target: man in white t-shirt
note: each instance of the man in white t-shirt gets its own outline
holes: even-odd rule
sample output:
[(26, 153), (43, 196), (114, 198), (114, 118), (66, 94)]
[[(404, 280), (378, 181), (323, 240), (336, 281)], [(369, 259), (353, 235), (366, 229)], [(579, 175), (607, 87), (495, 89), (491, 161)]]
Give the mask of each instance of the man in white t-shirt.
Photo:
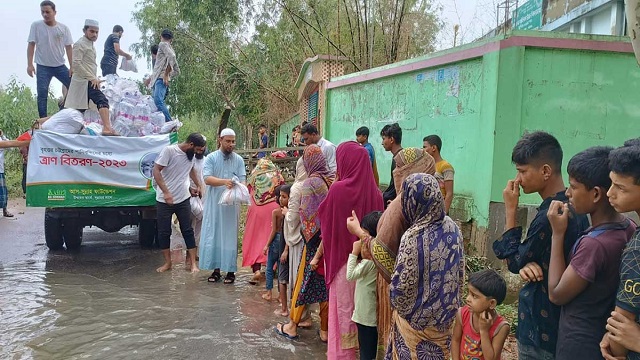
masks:
[(337, 170), (336, 155), (336, 145), (331, 142), (320, 136), (319, 132), (316, 126), (312, 124), (307, 124), (302, 127), (301, 132), (301, 136), (303, 140), (306, 145), (315, 144), (319, 146), (325, 156), (329, 170), (335, 174), (336, 174)]
[[(184, 143), (169, 146), (163, 150), (156, 159), (153, 172), (156, 189), (158, 242), (163, 253), (165, 263), (156, 271), (163, 272), (171, 269), (170, 238), (172, 230), (171, 219), (175, 213), (180, 225), (180, 229), (186, 245), (191, 273), (199, 272), (196, 262), (196, 245), (193, 228), (191, 224), (191, 208), (190, 197), (195, 196), (201, 196), (203, 188), (202, 179), (194, 168), (194, 160), (195, 154), (203, 154), (206, 144), (206, 139), (200, 134), (192, 132)], [(191, 178), (195, 184), (195, 189), (190, 188), (188, 178)]]
[[(28, 39), (27, 55), (28, 59), (27, 72), (31, 78), (36, 73), (37, 89), (37, 101), (39, 117), (43, 118), (47, 116), (47, 102), (50, 82), (53, 77), (57, 78), (68, 90), (72, 73), (66, 66), (64, 56), (65, 50), (71, 67), (72, 62), (72, 49), (73, 41), (71, 33), (67, 26), (56, 21), (56, 5), (51, 1), (42, 1), (40, 7), (43, 20), (32, 23)], [(35, 54), (35, 63), (37, 67), (33, 67)]]

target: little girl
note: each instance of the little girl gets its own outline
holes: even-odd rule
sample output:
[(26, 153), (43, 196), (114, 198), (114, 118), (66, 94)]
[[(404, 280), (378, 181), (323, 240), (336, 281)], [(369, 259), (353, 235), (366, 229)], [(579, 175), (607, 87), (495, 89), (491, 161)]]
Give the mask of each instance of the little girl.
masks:
[(507, 289), (505, 280), (493, 269), (486, 269), (469, 275), (468, 286), (467, 305), (458, 310), (451, 343), (451, 354), (453, 360), (469, 359), (486, 360), (501, 360), (501, 353), (506, 339), (510, 330), (509, 324), (496, 312), (495, 307), (504, 301)]
[[(272, 293), (275, 268), (281, 256), (281, 246), (284, 250), (283, 226), (284, 220), (282, 201), (282, 190), (285, 185), (281, 185), (275, 189), (276, 200), (282, 207), (272, 210), (272, 219), (271, 230), (268, 241), (263, 250), (263, 254), (267, 256), (266, 275), (266, 291), (262, 296), (262, 298), (268, 301), (272, 301)], [(288, 193), (284, 197), (286, 198), (286, 202), (288, 205)]]
[[(288, 318), (289, 314), (287, 303), (287, 289), (289, 278), (288, 247), (283, 235), (280, 243), (279, 254), (278, 274), (279, 294), (281, 309), (274, 312), (277, 314)], [(288, 204), (290, 195), (291, 187), (290, 185), (282, 185), (280, 188), (280, 196), (279, 201), (282, 211), (283, 218), (285, 217), (288, 210)]]
[[(376, 359), (377, 353), (377, 341), (378, 337), (376, 307), (377, 307), (376, 292), (376, 286), (377, 272), (375, 264), (370, 260), (362, 259), (359, 263), (362, 242), (359, 240), (353, 243), (353, 250), (348, 259), (346, 277), (348, 281), (356, 281), (356, 286), (354, 298), (355, 302), (354, 312), (351, 320), (356, 323), (358, 330), (358, 338), (360, 350), (360, 360), (367, 360)], [(362, 230), (368, 235), (375, 237), (377, 236), (376, 228), (382, 212), (376, 211), (363, 216), (361, 226)]]

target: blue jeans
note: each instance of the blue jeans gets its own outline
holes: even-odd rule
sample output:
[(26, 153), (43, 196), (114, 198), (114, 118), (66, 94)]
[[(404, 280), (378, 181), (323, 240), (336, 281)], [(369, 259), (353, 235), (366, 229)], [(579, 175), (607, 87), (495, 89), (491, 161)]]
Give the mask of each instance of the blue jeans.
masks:
[(164, 114), (166, 122), (172, 121), (172, 119), (168, 109), (165, 103), (165, 98), (168, 88), (164, 83), (163, 79), (157, 79), (154, 85), (152, 97), (157, 108), (160, 111)]
[(519, 341), (517, 342), (518, 348), (518, 360), (554, 360), (556, 355), (542, 349), (529, 345), (524, 345)]
[(69, 69), (64, 65), (56, 67), (50, 67), (41, 65), (37, 65), (36, 70), (37, 94), (37, 104), (39, 117), (47, 117), (47, 105), (50, 83), (53, 77), (57, 79), (68, 89), (70, 85)]
[(274, 272), (273, 267), (279, 260), (280, 256), (279, 251), (280, 247), (280, 243), (282, 240), (282, 233), (276, 233), (269, 247), (267, 256), (266, 275), (266, 290), (273, 290)]

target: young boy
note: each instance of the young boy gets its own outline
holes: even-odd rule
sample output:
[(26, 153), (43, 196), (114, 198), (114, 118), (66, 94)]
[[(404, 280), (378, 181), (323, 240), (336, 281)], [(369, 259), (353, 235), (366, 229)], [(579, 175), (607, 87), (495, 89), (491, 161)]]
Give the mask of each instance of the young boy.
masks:
[[(274, 275), (274, 268), (279, 260), (280, 259), (280, 255), (279, 251), (281, 242), (283, 242), (282, 232), (284, 219), (282, 212), (282, 208), (273, 209), (272, 218), (271, 230), (268, 241), (263, 250), (263, 254), (267, 256), (266, 275), (266, 291), (262, 296), (263, 300), (272, 301), (272, 294)], [(275, 189), (276, 201), (280, 202), (280, 197), (281, 185)]]
[(454, 174), (455, 172), (453, 167), (450, 163), (443, 159), (441, 155), (442, 141), (438, 135), (430, 135), (423, 138), (423, 149), (432, 156), (436, 163), (436, 171), (435, 176), (439, 183), (442, 194), (445, 201), (445, 210), (448, 215), (453, 198), (454, 192)]
[(507, 287), (504, 279), (494, 269), (486, 269), (469, 275), (468, 288), (467, 305), (461, 308), (457, 313), (451, 345), (452, 360), (468, 359), (487, 360), (500, 360), (503, 347), (510, 330), (509, 324), (494, 309), (503, 302), (506, 296)]
[[(353, 250), (348, 259), (346, 277), (348, 281), (356, 281), (356, 286), (354, 298), (355, 302), (354, 312), (351, 320), (356, 323), (358, 330), (358, 336), (360, 351), (360, 359), (365, 360), (376, 359), (377, 353), (377, 341), (378, 337), (376, 309), (377, 304), (376, 295), (376, 286), (377, 272), (376, 267), (373, 261), (364, 259), (358, 262), (360, 255), (362, 242), (359, 240), (353, 243)], [(376, 211), (370, 213), (363, 217), (361, 225), (362, 230), (368, 235), (373, 237), (377, 236), (376, 228), (382, 212)]]
[(369, 136), (370, 132), (369, 128), (364, 126), (356, 129), (356, 141), (364, 147), (368, 152), (375, 180), (377, 185), (379, 185), (379, 176), (377, 170), (377, 165), (375, 159), (375, 152), (372, 145), (368, 141)]
[[(279, 297), (281, 306), (281, 310), (276, 310), (275, 313), (285, 317), (289, 316), (289, 313), (287, 303), (287, 288), (289, 280), (288, 248), (288, 247), (283, 236), (281, 239), (279, 250), (279, 258), (280, 262), (278, 265), (278, 275)], [(282, 185), (280, 188), (280, 193), (279, 202), (283, 219), (282, 222), (284, 222), (284, 219), (288, 210), (288, 205), (291, 189), (291, 185)]]
[[(527, 283), (520, 292), (518, 309), (519, 319), (516, 336), (518, 343), (519, 359), (553, 359), (555, 355), (560, 308), (550, 302), (548, 295), (548, 273), (551, 251), (551, 239), (552, 235), (547, 213), (552, 200), (567, 201), (561, 171), (563, 152), (556, 138), (545, 132), (535, 132), (523, 135), (512, 151), (512, 162), (516, 164), (517, 174), (515, 180), (509, 180), (503, 194), (505, 205), (505, 232), (502, 237), (494, 242), (493, 249), (498, 258), (507, 260), (508, 268), (512, 273), (519, 274)], [(526, 239), (522, 241), (522, 227), (516, 226), (516, 216), (519, 200), (520, 188), (527, 194), (538, 193), (543, 200), (534, 219), (528, 228)], [(581, 233), (588, 227), (587, 217), (583, 215), (576, 215), (569, 218), (564, 245), (565, 257)]]
[[(619, 266), (623, 249), (635, 230), (635, 224), (613, 209), (606, 194), (611, 185), (609, 174), (609, 157), (612, 147), (592, 147), (577, 154), (568, 162), (569, 186), (566, 192), (568, 203), (553, 201), (550, 206), (547, 215), (552, 228), (552, 243), (548, 282), (549, 298), (554, 304), (562, 306), (560, 316), (556, 360), (573, 359), (602, 359), (598, 344), (605, 332), (606, 320), (614, 306), (614, 302), (619, 276)], [(569, 218), (570, 207), (578, 214), (590, 214), (592, 226), (577, 241), (569, 251), (569, 264), (565, 260), (565, 233)]]
[[(605, 335), (601, 344), (602, 353), (619, 357), (626, 357), (631, 360), (640, 360), (640, 348), (637, 337), (640, 333), (640, 230), (637, 229), (623, 251), (620, 268), (620, 281), (616, 301), (616, 308), (606, 327), (609, 332)], [(612, 185), (608, 192), (609, 201), (615, 210), (621, 213), (633, 211), (640, 215), (640, 142), (636, 139), (626, 142), (624, 146), (611, 152), (609, 158), (610, 176), (612, 181)]]

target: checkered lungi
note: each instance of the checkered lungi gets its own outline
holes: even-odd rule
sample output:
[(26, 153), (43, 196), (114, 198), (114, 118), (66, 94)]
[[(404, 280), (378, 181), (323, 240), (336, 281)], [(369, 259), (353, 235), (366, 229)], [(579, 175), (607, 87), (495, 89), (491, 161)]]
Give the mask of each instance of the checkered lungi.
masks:
[(6, 184), (5, 175), (4, 173), (0, 173), (0, 208), (4, 209), (5, 208), (7, 207), (8, 201), (8, 190)]

